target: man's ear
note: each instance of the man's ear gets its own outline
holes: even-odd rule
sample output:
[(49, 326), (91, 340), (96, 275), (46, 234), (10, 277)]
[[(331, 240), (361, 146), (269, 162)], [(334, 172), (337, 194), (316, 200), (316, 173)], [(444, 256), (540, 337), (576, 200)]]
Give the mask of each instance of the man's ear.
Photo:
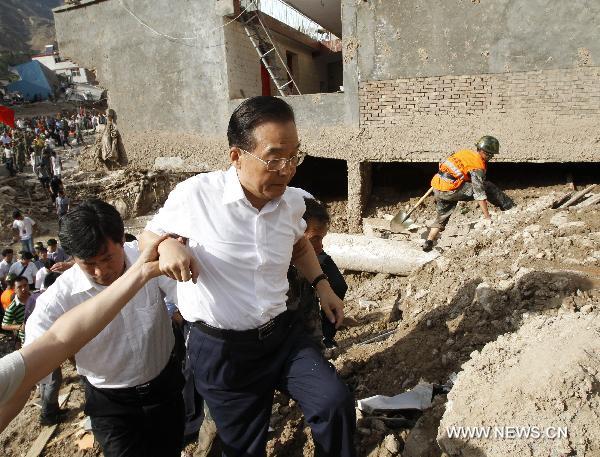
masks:
[(232, 146), (229, 151), (231, 163), (238, 169), (242, 168), (241, 167), (241, 163), (240, 159), (242, 154), (240, 149), (238, 147)]

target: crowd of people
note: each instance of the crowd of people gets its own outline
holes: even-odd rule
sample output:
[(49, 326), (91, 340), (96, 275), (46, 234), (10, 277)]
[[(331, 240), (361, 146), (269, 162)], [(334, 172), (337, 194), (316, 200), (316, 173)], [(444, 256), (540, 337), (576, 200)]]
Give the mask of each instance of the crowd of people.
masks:
[[(231, 166), (226, 170), (199, 174), (177, 185), (137, 240), (125, 234), (123, 220), (114, 206), (97, 199), (86, 200), (61, 216), (58, 236), (63, 252), (55, 240), (37, 250), (30, 232), (35, 222), (17, 213), (12, 227), (19, 231), (23, 248), (16, 267), (11, 265), (13, 252), (7, 249), (0, 269), (17, 273), (12, 284), (13, 295), (2, 326), (25, 344), (21, 350), (0, 360), (0, 431), (5, 427), (24, 405), (35, 382), (41, 384), (43, 422), (57, 422), (63, 413), (57, 405), (57, 386), (61, 382), (60, 363), (72, 353), (85, 387), (85, 413), (90, 417), (92, 431), (105, 456), (180, 456), (185, 437), (197, 431), (200, 417), (217, 432), (225, 457), (265, 457), (274, 394), (276, 389), (297, 401), (312, 432), (315, 455), (355, 457), (356, 419), (354, 397), (326, 356), (336, 345), (336, 331), (344, 321), (344, 296), (348, 287), (333, 260), (324, 252), (322, 242), (330, 224), (326, 208), (306, 191), (288, 186), (303, 158), (292, 108), (281, 98), (262, 96), (247, 99), (232, 113), (227, 130)], [(28, 290), (37, 286), (38, 265), (46, 269), (43, 284), (53, 283), (35, 299), (35, 307), (28, 313)], [(210, 446), (200, 442), (205, 456)], [(488, 143), (477, 146), (485, 153)]]
[(73, 144), (78, 145), (84, 144), (82, 129), (95, 129), (100, 123), (106, 123), (106, 117), (102, 114), (94, 114), (80, 114), (68, 116), (57, 115), (56, 117), (49, 116), (27, 119), (17, 119), (14, 129), (0, 123), (0, 143), (3, 150), (2, 160), (10, 176), (31, 171), (38, 179), (43, 190), (47, 194), (55, 208), (58, 218), (68, 211), (70, 200), (66, 195), (63, 180), (63, 164), (59, 149), (73, 148)]

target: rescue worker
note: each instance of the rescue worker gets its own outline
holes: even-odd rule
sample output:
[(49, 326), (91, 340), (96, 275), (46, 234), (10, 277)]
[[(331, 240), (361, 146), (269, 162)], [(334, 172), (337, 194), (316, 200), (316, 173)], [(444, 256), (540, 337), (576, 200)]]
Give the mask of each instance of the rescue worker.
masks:
[(488, 201), (502, 210), (508, 210), (514, 206), (513, 200), (509, 197), (494, 184), (486, 180), (487, 163), (491, 158), (499, 153), (499, 141), (493, 136), (483, 136), (476, 144), (476, 151), (470, 150), (461, 150), (453, 154), (440, 164), (438, 173), (431, 179), (431, 186), (433, 187), (436, 204), (437, 218), (431, 226), (427, 239), (423, 245), (422, 250), (427, 252), (432, 250), (434, 241), (438, 235), (445, 227), (458, 202), (459, 201), (477, 200), (486, 220), (491, 220), (488, 208)]
[(26, 161), (26, 147), (24, 135), (21, 130), (13, 130), (13, 137), (15, 142), (16, 156), (16, 167), (19, 172), (23, 172), (25, 167)]

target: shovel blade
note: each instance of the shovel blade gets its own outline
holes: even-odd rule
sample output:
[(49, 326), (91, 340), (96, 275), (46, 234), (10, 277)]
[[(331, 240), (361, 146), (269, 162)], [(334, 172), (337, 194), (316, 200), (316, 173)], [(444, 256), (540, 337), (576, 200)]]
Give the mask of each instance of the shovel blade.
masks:
[(407, 213), (400, 211), (393, 218), (390, 223), (390, 230), (395, 233), (401, 232), (411, 226), (415, 222), (411, 218), (407, 217)]

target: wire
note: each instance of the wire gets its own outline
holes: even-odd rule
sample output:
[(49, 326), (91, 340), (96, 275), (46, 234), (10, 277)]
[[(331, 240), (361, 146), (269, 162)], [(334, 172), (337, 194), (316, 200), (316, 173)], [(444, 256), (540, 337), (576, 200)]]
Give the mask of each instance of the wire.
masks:
[[(251, 0), (249, 4), (234, 18), (222, 25), (207, 31), (201, 34), (195, 33), (195, 35), (190, 37), (177, 37), (160, 32), (148, 24), (133, 12), (124, 2), (124, 0), (119, 1), (121, 7), (126, 11), (140, 24), (156, 35), (163, 37), (171, 41), (177, 42), (184, 41), (197, 40), (202, 37), (207, 35), (227, 26), (236, 21), (253, 5), (256, 5), (257, 0)], [(207, 46), (211, 48), (216, 46)]]

